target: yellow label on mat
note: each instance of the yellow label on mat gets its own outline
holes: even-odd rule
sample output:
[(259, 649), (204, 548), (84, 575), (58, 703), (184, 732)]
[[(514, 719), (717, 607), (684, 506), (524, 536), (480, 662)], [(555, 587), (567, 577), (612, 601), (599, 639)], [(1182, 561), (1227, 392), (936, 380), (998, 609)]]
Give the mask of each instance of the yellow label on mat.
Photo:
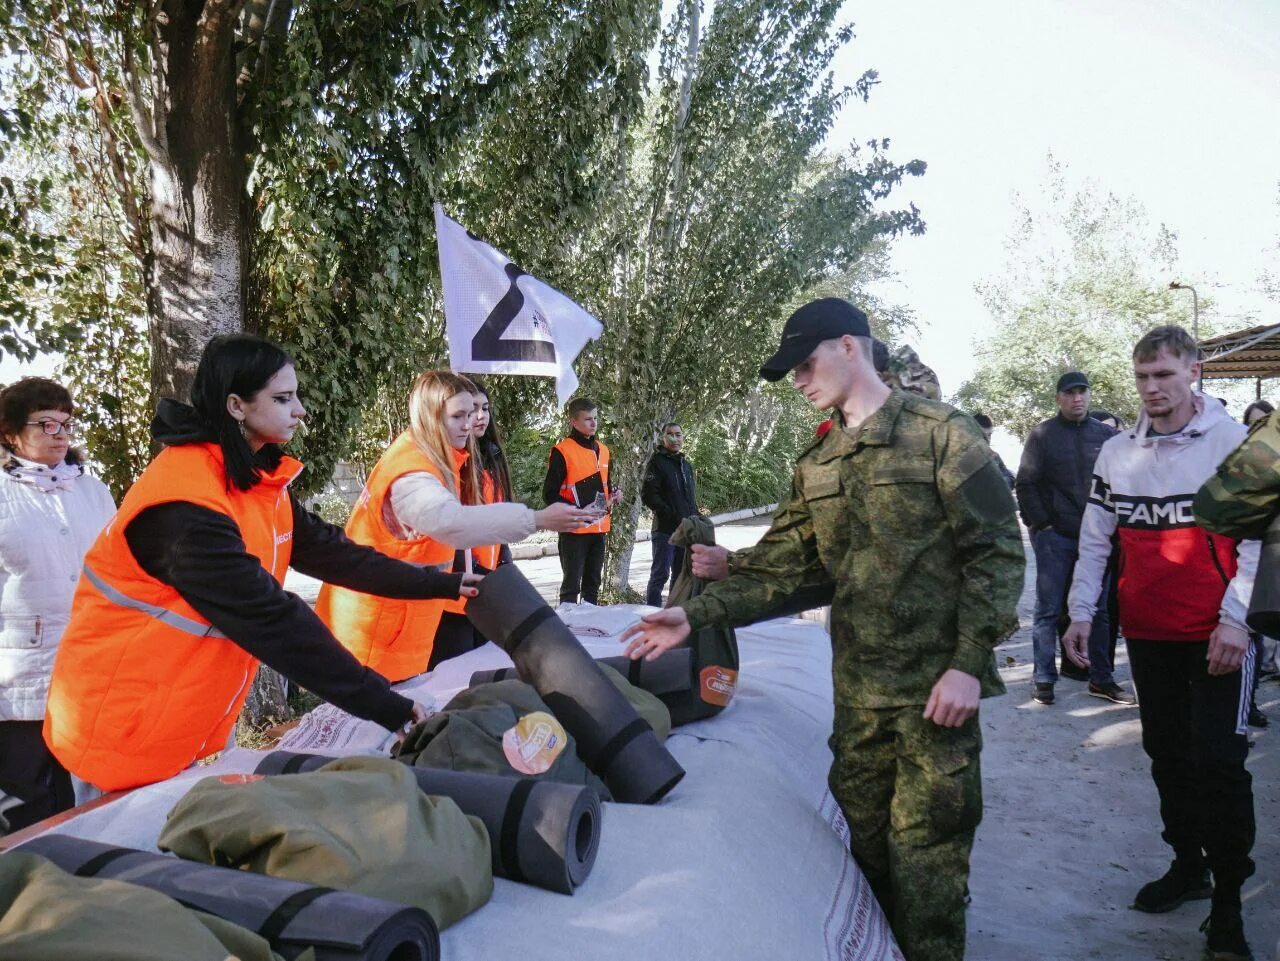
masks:
[(538, 711), (526, 715), (503, 734), (503, 750), (508, 761), (514, 769), (524, 774), (535, 775), (545, 773), (560, 755), (567, 742), (567, 735), (557, 719), (548, 713)]

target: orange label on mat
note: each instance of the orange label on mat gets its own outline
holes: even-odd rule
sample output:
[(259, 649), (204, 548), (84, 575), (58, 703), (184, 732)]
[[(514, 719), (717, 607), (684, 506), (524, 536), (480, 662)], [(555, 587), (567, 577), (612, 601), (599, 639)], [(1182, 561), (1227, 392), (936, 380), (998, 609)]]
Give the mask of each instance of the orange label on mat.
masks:
[(552, 715), (539, 711), (525, 715), (511, 728), (504, 733), (502, 741), (505, 756), (514, 769), (524, 774), (533, 775), (545, 773), (560, 755), (567, 742), (567, 736), (562, 726)]
[(737, 671), (719, 666), (713, 665), (704, 668), (700, 673), (700, 694), (703, 701), (707, 703), (723, 707), (728, 705), (735, 693), (737, 680)]
[(245, 784), (264, 779), (265, 776), (260, 774), (227, 774), (217, 777), (220, 783), (231, 785), (238, 784)]

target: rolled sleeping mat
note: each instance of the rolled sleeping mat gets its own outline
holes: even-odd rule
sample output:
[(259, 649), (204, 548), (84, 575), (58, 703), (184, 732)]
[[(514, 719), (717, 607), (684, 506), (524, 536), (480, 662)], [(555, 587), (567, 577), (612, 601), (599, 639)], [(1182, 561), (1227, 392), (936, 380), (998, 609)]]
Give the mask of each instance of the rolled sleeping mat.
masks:
[[(539, 780), (424, 767), (408, 766), (424, 794), (451, 798), (464, 813), (481, 819), (490, 836), (494, 876), (570, 895), (590, 874), (598, 851), (601, 825), (600, 795), (589, 787)], [(316, 771), (336, 758), (276, 750), (262, 760), (254, 773), (275, 775)]]
[(1280, 513), (1269, 524), (1262, 541), (1253, 589), (1246, 620), (1248, 627), (1252, 630), (1269, 637), (1280, 636)]
[[(656, 660), (632, 659), (625, 656), (616, 656), (596, 659), (601, 663), (613, 668), (633, 685), (659, 698), (670, 712), (672, 725), (677, 726), (713, 716), (723, 710), (723, 702), (709, 702), (704, 700), (702, 687), (694, 671), (693, 652), (688, 647), (672, 649)], [(468, 686), (473, 687), (486, 683), (519, 678), (518, 672), (514, 667), (474, 672)]]
[(65, 835), (47, 834), (20, 845), (24, 852), (40, 855), (71, 874), (128, 882), (167, 895), (186, 907), (222, 918), (260, 935), (288, 961), (313, 947), (316, 961), (440, 961), (438, 928), (429, 914), (421, 909), (353, 893), (87, 840)]
[(508, 651), (522, 680), (532, 685), (578, 745), (582, 759), (604, 781), (615, 800), (625, 803), (656, 803), (680, 781), (685, 772), (569, 630), (515, 565), (506, 565), (484, 577), (477, 596), (468, 601), (466, 613), (478, 630)]

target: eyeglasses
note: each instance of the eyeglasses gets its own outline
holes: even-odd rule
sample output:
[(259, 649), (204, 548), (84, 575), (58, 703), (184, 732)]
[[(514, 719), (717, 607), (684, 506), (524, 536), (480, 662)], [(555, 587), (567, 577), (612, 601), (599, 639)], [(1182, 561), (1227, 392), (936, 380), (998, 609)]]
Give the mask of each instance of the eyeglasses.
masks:
[(70, 437), (76, 432), (77, 426), (72, 418), (62, 422), (49, 419), (32, 422), (26, 422), (26, 426), (39, 426), (44, 434), (50, 436), (55, 436), (61, 432)]

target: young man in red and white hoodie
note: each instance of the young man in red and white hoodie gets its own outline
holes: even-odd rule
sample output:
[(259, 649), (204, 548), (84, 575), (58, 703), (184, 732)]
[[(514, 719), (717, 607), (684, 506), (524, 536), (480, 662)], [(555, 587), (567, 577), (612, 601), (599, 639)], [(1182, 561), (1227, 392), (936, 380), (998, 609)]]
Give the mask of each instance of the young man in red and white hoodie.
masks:
[(1097, 458), (1079, 540), (1079, 556), (1067, 606), (1073, 623), (1063, 639), (1070, 657), (1083, 666), (1087, 663), (1087, 641), (1114, 533), (1119, 539), (1119, 610), (1140, 708), (1144, 748), (1151, 760), (1166, 840), (1176, 857), (1168, 873), (1138, 890), (1133, 908), (1154, 913), (1169, 911), (1188, 900), (1212, 897), (1206, 957), (1221, 961), (1251, 959), (1242, 924), (1240, 891), (1254, 867), (1250, 855), (1256, 829), (1250, 775), (1245, 766), (1248, 749), (1245, 727), (1254, 665), (1245, 619), (1258, 558), (1258, 541), (1237, 541), (1208, 532), (1196, 524), (1192, 507), (1195, 492), (1245, 436), (1245, 428), (1231, 419), (1220, 402), (1194, 390), (1200, 372), (1198, 345), (1182, 327), (1164, 326), (1149, 331), (1133, 349), (1135, 379), (1143, 410), (1135, 428), (1108, 439)]

